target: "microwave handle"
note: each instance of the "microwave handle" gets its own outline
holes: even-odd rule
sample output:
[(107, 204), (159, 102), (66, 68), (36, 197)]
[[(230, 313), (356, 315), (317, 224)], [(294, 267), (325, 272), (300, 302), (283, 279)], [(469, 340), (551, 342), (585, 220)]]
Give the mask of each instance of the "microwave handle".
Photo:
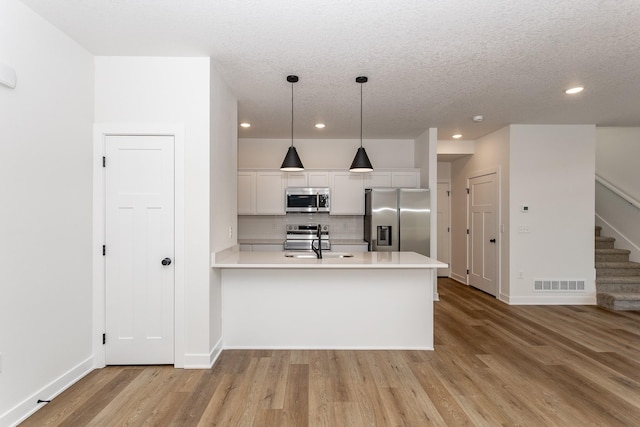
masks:
[(320, 197), (319, 192), (316, 192), (316, 210), (318, 213), (319, 209), (319, 205), (320, 201), (319, 203)]

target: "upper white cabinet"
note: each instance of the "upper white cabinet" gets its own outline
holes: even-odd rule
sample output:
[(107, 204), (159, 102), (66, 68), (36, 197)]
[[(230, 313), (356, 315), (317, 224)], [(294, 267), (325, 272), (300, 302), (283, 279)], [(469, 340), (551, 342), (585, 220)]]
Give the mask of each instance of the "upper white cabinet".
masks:
[(329, 178), (329, 172), (325, 171), (311, 171), (307, 173), (308, 185), (310, 187), (330, 187)]
[(287, 181), (287, 187), (304, 187), (308, 186), (307, 181), (307, 172), (301, 171), (299, 172), (289, 172), (285, 173)]
[(256, 215), (256, 173), (254, 172), (238, 171), (237, 186), (238, 190), (237, 199), (238, 206), (237, 207), (239, 215)]
[(299, 172), (290, 172), (286, 173), (287, 187), (329, 187), (329, 172), (325, 171), (301, 171)]
[(372, 171), (364, 174), (364, 178), (365, 182), (364, 184), (365, 188), (383, 188), (392, 187), (392, 171), (384, 172)]
[(420, 188), (420, 173), (416, 171), (393, 171), (392, 174), (392, 178), (391, 187), (398, 188)]
[(331, 209), (330, 214), (335, 215), (364, 215), (364, 178), (362, 173), (354, 173), (346, 171), (344, 172), (330, 172), (331, 204)]
[(285, 215), (284, 191), (286, 186), (286, 182), (283, 172), (256, 172), (256, 214), (261, 215)]
[(364, 174), (365, 188), (419, 188), (420, 182), (420, 172), (416, 170), (409, 170), (405, 171), (375, 171)]
[(329, 187), (331, 192), (331, 215), (364, 215), (364, 189), (387, 187), (419, 188), (420, 182), (420, 173), (418, 169), (407, 169), (405, 170), (378, 170), (368, 173), (352, 173), (348, 171), (330, 171), (324, 170), (292, 172), (282, 172), (278, 170), (238, 170), (238, 215), (285, 215), (285, 200), (284, 191), (286, 187)]

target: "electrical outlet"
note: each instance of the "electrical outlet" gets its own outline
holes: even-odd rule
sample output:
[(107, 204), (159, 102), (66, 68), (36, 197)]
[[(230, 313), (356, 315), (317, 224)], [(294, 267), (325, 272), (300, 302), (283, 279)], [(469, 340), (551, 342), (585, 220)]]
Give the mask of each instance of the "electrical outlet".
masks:
[(231, 226), (229, 226), (228, 233), (228, 237), (231, 238), (233, 237), (233, 227)]
[(519, 271), (517, 277), (519, 279), (524, 279), (524, 273), (521, 271)]

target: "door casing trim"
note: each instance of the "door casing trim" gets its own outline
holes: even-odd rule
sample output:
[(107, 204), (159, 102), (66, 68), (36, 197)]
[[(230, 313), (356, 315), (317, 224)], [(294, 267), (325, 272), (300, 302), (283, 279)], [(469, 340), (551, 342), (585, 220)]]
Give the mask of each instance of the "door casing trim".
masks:
[(176, 261), (174, 269), (175, 277), (174, 300), (174, 367), (181, 368), (185, 365), (184, 302), (185, 298), (184, 247), (184, 155), (185, 151), (184, 124), (178, 123), (94, 123), (93, 136), (93, 210), (92, 255), (92, 350), (95, 368), (105, 367), (105, 348), (102, 341), (102, 334), (106, 331), (105, 312), (105, 259), (102, 253), (102, 247), (105, 243), (105, 170), (103, 166), (102, 159), (105, 154), (105, 140), (107, 136), (130, 135), (174, 136), (174, 240), (175, 252), (174, 257)]

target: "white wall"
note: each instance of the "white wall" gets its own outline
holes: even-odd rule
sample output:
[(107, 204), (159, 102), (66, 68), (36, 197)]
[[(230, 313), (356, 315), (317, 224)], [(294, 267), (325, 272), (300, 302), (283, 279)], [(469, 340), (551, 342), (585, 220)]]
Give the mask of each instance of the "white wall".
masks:
[[(211, 194), (210, 201), (210, 253), (218, 252), (236, 244), (238, 227), (237, 218), (237, 111), (237, 99), (231, 92), (216, 70), (216, 64), (212, 62), (211, 67), (211, 102), (210, 185)], [(209, 269), (211, 286), (210, 295), (210, 329), (209, 333), (210, 359), (215, 358), (221, 349), (222, 328), (221, 321), (221, 291), (220, 272), (214, 273), (213, 269)]]
[[(520, 303), (595, 303), (594, 236), (595, 125), (512, 125), (510, 141), (510, 199), (509, 208), (512, 227), (510, 235), (511, 261), (509, 302)], [(573, 294), (534, 292), (533, 285), (534, 279), (582, 279), (586, 281), (584, 294)], [(522, 225), (529, 225), (531, 233), (519, 233), (517, 228)], [(522, 213), (519, 207), (525, 203), (529, 207), (529, 213)], [(517, 278), (521, 271), (523, 278)]]
[[(500, 225), (504, 231), (500, 233), (499, 243), (500, 299), (513, 304), (595, 304), (593, 226), (594, 197), (593, 182), (595, 163), (595, 127), (591, 125), (511, 125), (477, 140), (474, 155), (456, 160), (452, 164), (452, 277), (464, 282), (466, 278), (466, 189), (467, 179), (484, 171), (497, 171), (499, 183)], [(585, 279), (586, 293), (535, 292), (533, 288), (535, 279)], [(531, 233), (518, 233), (521, 224), (530, 227)], [(525, 214), (520, 211), (523, 204), (529, 205), (530, 211)]]
[(91, 222), (93, 87), (93, 58), (88, 52), (18, 1), (6, 0), (0, 2), (0, 60), (17, 71), (17, 87), (12, 90), (0, 84), (0, 198), (2, 205), (0, 212), (0, 352), (2, 356), (2, 371), (0, 375), (0, 425), (11, 425), (37, 408), (37, 399), (47, 399), (92, 368), (91, 331)]
[(184, 206), (176, 206), (176, 209), (184, 209), (184, 294), (184, 331), (176, 331), (176, 336), (184, 332), (184, 366), (200, 366), (208, 364), (211, 350), (209, 329), (210, 325), (209, 294), (210, 276), (210, 134), (210, 58), (101, 57), (95, 57), (95, 119), (97, 123), (180, 123), (184, 125), (185, 139), (184, 166)]
[[(360, 144), (360, 140), (330, 139), (294, 139), (294, 145), (306, 169), (348, 169)], [(238, 168), (256, 168), (279, 169), (291, 143), (291, 139), (264, 139), (240, 138), (238, 145)], [(374, 168), (414, 168), (414, 140), (372, 140), (364, 139), (363, 145)]]
[(598, 127), (596, 130), (596, 172), (601, 176), (637, 200), (640, 200), (640, 167), (637, 166), (640, 159), (640, 127), (624, 128)]

